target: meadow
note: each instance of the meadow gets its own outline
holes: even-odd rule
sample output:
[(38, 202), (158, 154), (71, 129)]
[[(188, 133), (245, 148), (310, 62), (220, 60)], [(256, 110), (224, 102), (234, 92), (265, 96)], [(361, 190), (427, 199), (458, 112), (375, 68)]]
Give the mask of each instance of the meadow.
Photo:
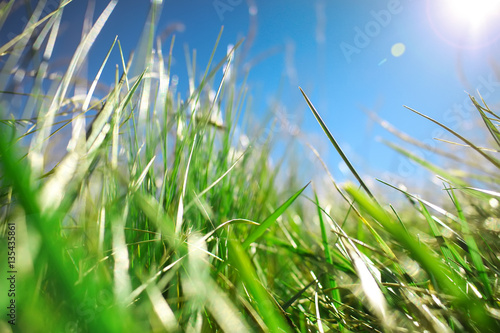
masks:
[[(193, 57), (188, 71), (189, 93), (183, 98), (174, 88), (170, 69), (175, 38), (165, 45), (152, 33), (143, 37), (144, 52), (129, 56), (123, 53), (119, 36), (102, 57), (100, 71), (85, 79), (78, 76), (89, 52), (116, 3), (112, 1), (87, 30), (62, 76), (48, 71), (65, 4), (45, 16), (37, 10), (23, 31), (0, 47), (0, 234), (0, 287), (0, 332), (487, 332), (500, 332), (500, 241), (499, 177), (500, 115), (479, 96), (470, 96), (482, 125), (476, 129), (488, 137), (489, 147), (480, 146), (468, 139), (470, 133), (459, 133), (418, 111), (410, 109), (453, 136), (456, 142), (447, 144), (461, 149), (437, 150), (423, 142), (416, 142), (394, 129), (408, 144), (441, 155), (446, 167), (434, 164), (393, 143), (387, 143), (408, 159), (426, 169), (443, 184), (441, 192), (434, 195), (411, 193), (401, 184), (383, 183), (388, 195), (373, 190), (360, 176), (322, 119), (322, 113), (301, 89), (306, 105), (332, 147), (348, 167), (354, 182), (337, 183), (314, 146), (307, 146), (323, 168), (325, 182), (311, 181), (315, 175), (294, 172), (301, 158), (288, 149), (276, 157), (274, 132), (264, 130), (277, 124), (250, 124), (245, 115), (252, 112), (251, 94), (241, 68), (236, 66), (243, 41), (236, 41), (223, 58), (215, 59), (215, 50), (227, 47), (216, 41), (210, 62), (198, 65)], [(102, 83), (102, 70), (116, 67), (116, 80), (110, 87)], [(10, 13), (14, 1), (0, 3), (0, 29)], [(119, 62), (112, 61), (111, 52), (120, 53)]]

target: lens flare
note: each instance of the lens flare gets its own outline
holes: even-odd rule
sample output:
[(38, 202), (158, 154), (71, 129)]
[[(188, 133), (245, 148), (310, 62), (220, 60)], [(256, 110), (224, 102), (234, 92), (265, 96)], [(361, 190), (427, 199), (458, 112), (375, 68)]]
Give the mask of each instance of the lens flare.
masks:
[(465, 24), (468, 24), (470, 28), (479, 29), (499, 12), (500, 8), (500, 0), (447, 0), (446, 4), (452, 17), (453, 18), (460, 21)]
[(405, 44), (401, 43), (397, 43), (393, 45), (391, 49), (391, 53), (394, 57), (398, 57), (402, 56), (405, 52), (406, 48)]
[(497, 41), (500, 37), (500, 0), (426, 0), (428, 21), (431, 27), (440, 38), (449, 44), (461, 49), (476, 49), (488, 46)]

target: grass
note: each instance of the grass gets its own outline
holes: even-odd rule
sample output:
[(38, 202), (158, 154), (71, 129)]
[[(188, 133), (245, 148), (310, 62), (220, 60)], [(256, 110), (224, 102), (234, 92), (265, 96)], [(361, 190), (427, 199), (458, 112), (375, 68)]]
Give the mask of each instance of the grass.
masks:
[[(433, 150), (462, 168), (445, 168), (417, 157), (399, 145), (387, 144), (441, 178), (443, 194), (424, 198), (397, 184), (384, 183), (388, 194), (401, 193), (401, 200), (393, 205), (383, 195), (370, 190), (344, 153), (304, 90), (304, 102), (359, 184), (338, 184), (329, 173), (332, 184), (307, 184), (312, 175), (289, 175), (286, 162), (272, 163), (275, 138), (256, 133), (245, 142), (245, 122), (240, 119), (252, 106), (246, 81), (237, 80), (239, 42), (221, 60), (215, 57), (220, 34), (200, 80), (194, 55), (188, 63), (189, 94), (183, 99), (172, 86), (170, 66), (176, 39), (171, 38), (168, 55), (163, 56), (161, 40), (155, 38), (156, 8), (152, 6), (149, 25), (141, 38), (141, 54), (126, 60), (118, 37), (103, 58), (100, 71), (82, 87), (79, 74), (90, 48), (117, 3), (112, 0), (83, 38), (62, 76), (50, 72), (50, 64), (65, 3), (45, 17), (37, 7), (29, 24), (22, 33), (0, 48), (2, 86), (0, 136), (1, 272), (0, 331), (12, 332), (338, 332), (496, 332), (500, 331), (499, 277), (499, 179), (498, 175), (499, 117), (486, 103), (471, 97), (492, 146), (487, 150), (444, 125), (412, 109), (458, 138), (473, 158), (450, 154), (451, 149)], [(119, 52), (115, 83), (101, 95), (96, 89), (103, 85), (100, 73), (112, 63), (111, 52)], [(0, 23), (6, 20), (14, 1), (1, 4)], [(6, 315), (12, 298), (15, 302), (15, 326)], [(23, 76), (19, 63), (34, 69), (34, 77)], [(16, 89), (13, 77), (24, 80), (27, 91)], [(408, 145), (426, 146), (399, 132)], [(85, 92), (81, 99), (73, 98), (75, 91)], [(6, 278), (15, 275), (15, 287)], [(15, 258), (14, 266), (8, 267), (9, 258)], [(282, 156), (294, 164), (293, 156)], [(321, 161), (321, 156), (304, 140)]]

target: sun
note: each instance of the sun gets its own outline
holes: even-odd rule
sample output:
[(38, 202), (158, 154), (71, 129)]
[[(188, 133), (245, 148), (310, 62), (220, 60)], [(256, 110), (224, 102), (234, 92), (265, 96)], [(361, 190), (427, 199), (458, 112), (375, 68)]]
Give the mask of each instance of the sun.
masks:
[(428, 21), (430, 27), (438, 37), (448, 44), (459, 49), (478, 49), (490, 46), (500, 40), (500, 0), (426, 0), (426, 10)]
[(458, 24), (464, 24), (468, 25), (470, 29), (477, 30), (491, 22), (500, 12), (500, 0), (446, 0), (446, 11), (448, 12), (450, 19), (454, 20)]

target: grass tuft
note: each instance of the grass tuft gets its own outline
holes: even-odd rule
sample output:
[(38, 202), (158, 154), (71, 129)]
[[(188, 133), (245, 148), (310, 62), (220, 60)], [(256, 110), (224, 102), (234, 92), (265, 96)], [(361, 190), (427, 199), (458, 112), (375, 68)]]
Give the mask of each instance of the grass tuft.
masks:
[[(300, 136), (322, 164), (332, 183), (308, 183), (313, 173), (294, 174), (295, 159), (289, 147), (281, 157), (274, 148), (278, 140), (270, 134), (258, 136), (266, 122), (256, 131), (249, 130), (246, 115), (254, 111), (246, 72), (240, 77), (240, 40), (220, 57), (218, 50), (222, 32), (213, 37), (215, 46), (201, 76), (195, 54), (187, 53), (186, 95), (176, 90), (171, 66), (176, 45), (172, 36), (167, 54), (162, 51), (163, 38), (156, 38), (159, 6), (153, 3), (135, 54), (126, 59), (118, 36), (110, 45), (92, 79), (80, 77), (89, 53), (117, 2), (111, 0), (93, 25), (91, 10), (86, 15), (85, 32), (64, 73), (52, 73), (53, 53), (67, 1), (42, 18), (45, 1), (40, 1), (22, 32), (0, 48), (0, 158), (0, 287), (0, 307), (5, 311), (14, 298), (16, 306), (15, 327), (4, 314), (0, 320), (1, 332), (414, 332), (500, 332), (499, 278), (500, 274), (500, 231), (498, 158), (500, 116), (482, 100), (471, 99), (493, 148), (481, 146), (438, 121), (412, 110), (457, 137), (465, 144), (459, 148), (486, 159), (490, 163), (477, 163), (445, 148), (436, 149), (413, 139), (378, 118), (379, 123), (407, 143), (432, 150), (453, 164), (453, 168), (421, 159), (396, 143), (386, 144), (436, 175), (444, 183), (439, 193), (417, 195), (402, 185), (379, 181), (387, 187), (380, 193), (368, 188), (305, 93), (305, 103), (360, 186), (336, 183), (318, 151)], [(14, 0), (0, 4), (0, 28), (12, 12)], [(114, 82), (106, 82), (103, 72), (114, 65)], [(3, 291), (11, 288), (7, 276), (16, 275), (15, 295)], [(29, 69), (34, 71), (35, 77), (22, 75)]]

